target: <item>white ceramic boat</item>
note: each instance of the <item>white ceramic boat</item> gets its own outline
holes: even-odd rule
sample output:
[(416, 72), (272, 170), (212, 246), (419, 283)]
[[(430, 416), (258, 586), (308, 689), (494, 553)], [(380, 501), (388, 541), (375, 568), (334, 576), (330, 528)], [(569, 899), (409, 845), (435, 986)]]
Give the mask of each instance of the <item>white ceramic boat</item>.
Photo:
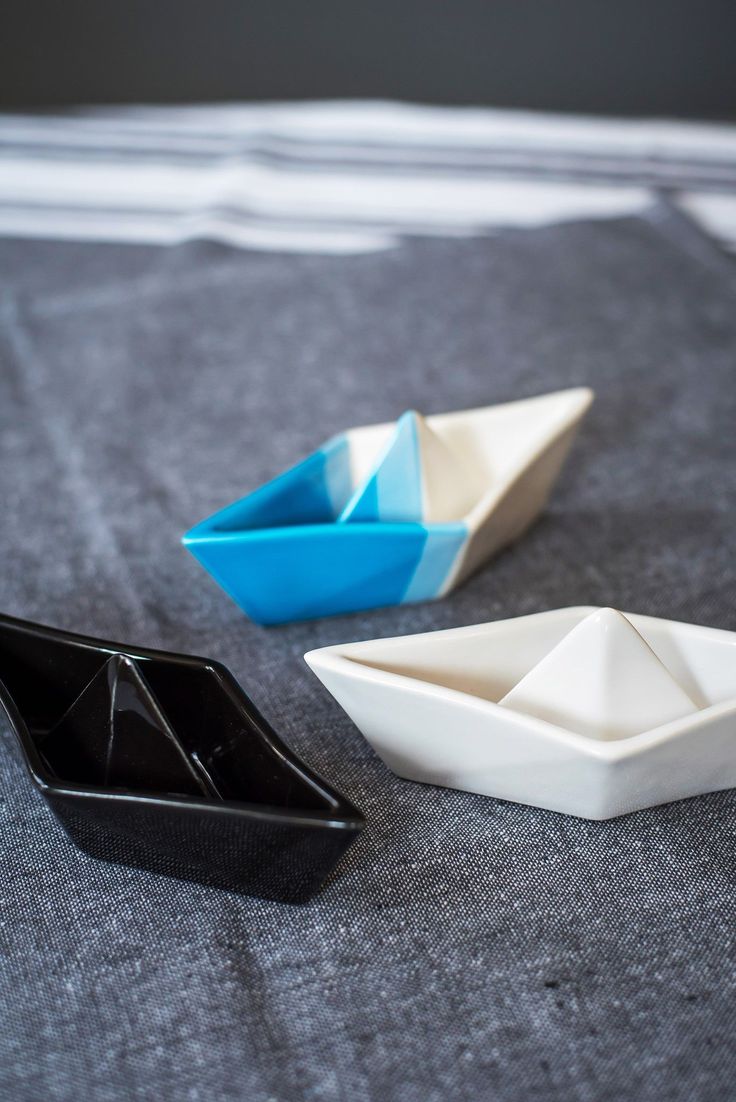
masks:
[(306, 661), (393, 771), (407, 779), (466, 790), (591, 819), (604, 819), (685, 797), (736, 786), (736, 633), (603, 609), (572, 607), (499, 622), (404, 637), (334, 646), (307, 653)]

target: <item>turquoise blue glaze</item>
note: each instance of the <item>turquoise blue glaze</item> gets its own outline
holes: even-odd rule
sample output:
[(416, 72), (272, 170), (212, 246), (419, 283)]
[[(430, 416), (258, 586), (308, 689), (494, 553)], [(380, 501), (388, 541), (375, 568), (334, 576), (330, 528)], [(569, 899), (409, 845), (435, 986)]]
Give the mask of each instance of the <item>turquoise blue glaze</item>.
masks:
[(265, 625), (338, 614), (437, 596), (467, 537), (466, 525), (458, 523), (428, 526), (420, 523), (337, 521), (350, 497), (349, 443), (340, 435), (285, 473), (196, 526), (184, 536), (183, 543), (239, 605), (254, 620)]
[(308, 524), (333, 523), (350, 493), (349, 447), (345, 436), (338, 436), (301, 462), (248, 495), (217, 513), (194, 528), (183, 539), (188, 547), (191, 540), (206, 534), (215, 535), (227, 532)]
[(432, 599), (439, 595), (451, 569), (466, 541), (468, 533), (466, 525), (460, 522), (424, 526), (427, 537), (422, 554), (402, 599), (402, 603), (407, 603)]

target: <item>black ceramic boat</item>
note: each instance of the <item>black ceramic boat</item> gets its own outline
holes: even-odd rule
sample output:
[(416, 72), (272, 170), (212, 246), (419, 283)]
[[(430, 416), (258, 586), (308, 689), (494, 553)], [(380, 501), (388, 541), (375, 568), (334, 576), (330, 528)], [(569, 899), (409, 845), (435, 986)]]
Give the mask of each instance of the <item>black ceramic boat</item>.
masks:
[(364, 825), (358, 809), (324, 783), (284, 745), (224, 666), (210, 660), (103, 642), (0, 615), (0, 697), (34, 779), (72, 839), (92, 856), (268, 898), (299, 902), (311, 896)]

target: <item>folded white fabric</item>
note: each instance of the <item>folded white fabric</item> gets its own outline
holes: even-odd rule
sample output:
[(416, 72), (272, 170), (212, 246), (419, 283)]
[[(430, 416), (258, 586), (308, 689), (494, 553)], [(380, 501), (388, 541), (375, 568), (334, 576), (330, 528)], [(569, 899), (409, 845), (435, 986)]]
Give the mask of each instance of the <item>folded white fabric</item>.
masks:
[(392, 247), (405, 235), (480, 235), (507, 226), (530, 227), (572, 220), (629, 216), (648, 209), (662, 190), (710, 232), (731, 246), (736, 245), (736, 128), (703, 124), (592, 119), (489, 109), (445, 108), (365, 101), (359, 102), (97, 109), (54, 116), (0, 116), (0, 235), (167, 244), (204, 238), (243, 248), (331, 253), (359, 253)]

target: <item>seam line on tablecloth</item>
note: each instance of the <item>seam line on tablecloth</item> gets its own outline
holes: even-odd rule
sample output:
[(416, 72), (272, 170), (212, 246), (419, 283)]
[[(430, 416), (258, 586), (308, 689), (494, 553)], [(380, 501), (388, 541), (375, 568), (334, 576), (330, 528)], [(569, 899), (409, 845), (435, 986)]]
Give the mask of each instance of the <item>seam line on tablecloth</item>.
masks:
[[(85, 527), (98, 567), (106, 573), (119, 594), (120, 612), (134, 610), (132, 630), (142, 629), (146, 623), (145, 606), (107, 520), (95, 486), (86, 474), (81, 450), (74, 442), (73, 433), (66, 428), (57, 412), (52, 414), (44, 396), (49, 391), (44, 369), (23, 324), (17, 301), (13, 296), (7, 295), (0, 301), (0, 316), (4, 322), (6, 340), (18, 369), (20, 384), (25, 392), (31, 408), (36, 410), (38, 426), (45, 434), (60, 471), (64, 470), (76, 511), (70, 522), (78, 521)], [(109, 562), (115, 561), (116, 569), (111, 572)]]

